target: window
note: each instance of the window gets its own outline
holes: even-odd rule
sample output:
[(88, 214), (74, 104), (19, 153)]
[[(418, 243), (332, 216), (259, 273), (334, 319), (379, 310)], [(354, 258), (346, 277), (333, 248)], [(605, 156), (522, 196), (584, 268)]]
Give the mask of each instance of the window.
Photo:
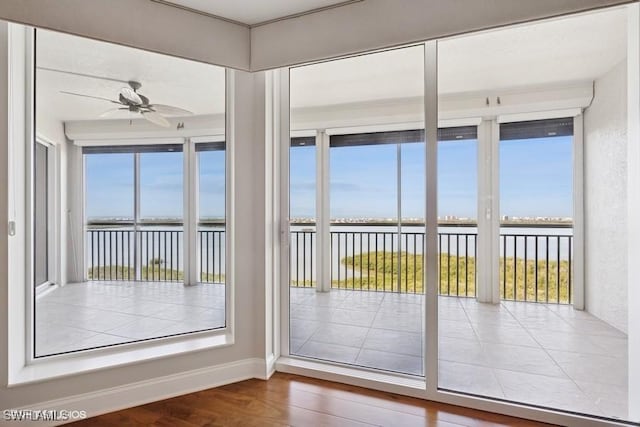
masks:
[(562, 303), (567, 304), (572, 303), (573, 219), (573, 118), (507, 123), (500, 125), (500, 173), (501, 273), (501, 295), (503, 299)]
[[(33, 351), (34, 358), (95, 348), (222, 329), (227, 325), (226, 237), (226, 167), (225, 142), (225, 136), (225, 72), (222, 68), (38, 29), (35, 58), (36, 133), (51, 142), (51, 146), (34, 143), (34, 286), (40, 286), (35, 297)], [(53, 172), (49, 160), (54, 147), (65, 167)], [(49, 229), (65, 230), (58, 243), (47, 243)], [(48, 274), (52, 260), (62, 273), (55, 279)], [(57, 206), (48, 200), (62, 200)]]

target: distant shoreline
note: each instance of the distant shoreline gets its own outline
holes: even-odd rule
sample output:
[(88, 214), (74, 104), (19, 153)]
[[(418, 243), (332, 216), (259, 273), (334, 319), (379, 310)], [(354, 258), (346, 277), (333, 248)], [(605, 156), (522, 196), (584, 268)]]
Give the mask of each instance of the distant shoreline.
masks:
[[(515, 218), (511, 219), (503, 220), (499, 223), (501, 227), (554, 227), (567, 228), (573, 226), (573, 220), (569, 218), (547, 218), (543, 219), (523, 218)], [(342, 218), (331, 220), (331, 226), (398, 226), (397, 220), (372, 218), (363, 219), (355, 218)], [(88, 226), (111, 226), (115, 225), (124, 226), (134, 225), (134, 221), (130, 219), (114, 218), (97, 218), (89, 220), (86, 224)], [(171, 218), (156, 218), (152, 219), (146, 219), (138, 223), (138, 225), (145, 226), (158, 226), (162, 225), (173, 226), (178, 226), (183, 224), (182, 220)], [(438, 226), (467, 227), (477, 227), (477, 221), (469, 219), (438, 219)], [(315, 226), (315, 220), (308, 218), (292, 218), (290, 224), (294, 226)], [(226, 220), (219, 218), (214, 219), (203, 219), (198, 222), (199, 225), (224, 225)], [(403, 226), (425, 226), (421, 219), (404, 219), (401, 224)]]

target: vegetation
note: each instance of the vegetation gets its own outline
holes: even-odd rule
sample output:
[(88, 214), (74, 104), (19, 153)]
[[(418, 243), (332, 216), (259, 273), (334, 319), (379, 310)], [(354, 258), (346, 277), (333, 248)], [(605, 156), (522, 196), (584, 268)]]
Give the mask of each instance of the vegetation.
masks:
[[(161, 267), (164, 262), (160, 259), (152, 259), (147, 266), (143, 266), (141, 272), (141, 280), (146, 281), (184, 281), (184, 275), (182, 270), (166, 268)], [(109, 266), (93, 267), (88, 269), (88, 280), (135, 280), (136, 274), (134, 268), (115, 265), (107, 265)], [(208, 283), (224, 283), (225, 276), (220, 274), (211, 274), (201, 273), (200, 278), (201, 282)]]
[[(333, 274), (332, 287), (342, 289), (369, 290), (424, 293), (423, 278), (423, 255), (400, 252), (401, 263), (400, 282), (398, 284), (398, 252), (361, 253), (356, 256), (341, 258), (340, 281), (335, 270)], [(519, 258), (508, 257), (500, 259), (500, 286), (501, 298), (534, 301), (543, 301), (569, 303), (569, 287), (570, 269), (568, 260), (552, 261), (538, 260), (536, 269), (536, 261)], [(441, 295), (462, 296), (475, 296), (476, 266), (475, 258), (440, 253), (438, 259), (440, 267), (439, 278), (439, 291)], [(310, 280), (300, 281), (293, 280), (291, 286), (302, 287), (315, 287), (315, 282)], [(526, 269), (526, 288), (525, 285), (525, 267)], [(504, 279), (506, 272), (506, 283)]]

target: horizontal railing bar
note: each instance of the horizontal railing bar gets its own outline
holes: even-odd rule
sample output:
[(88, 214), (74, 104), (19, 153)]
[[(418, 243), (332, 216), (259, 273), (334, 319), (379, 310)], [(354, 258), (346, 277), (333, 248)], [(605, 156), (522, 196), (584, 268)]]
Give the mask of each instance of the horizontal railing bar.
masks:
[[(519, 223), (501, 223), (500, 228), (560, 228), (564, 229), (573, 228), (573, 223), (561, 222), (535, 222)], [(331, 222), (329, 226), (336, 227), (398, 227), (398, 222), (374, 221), (371, 222), (356, 222), (352, 223), (336, 222)], [(450, 222), (439, 222), (437, 227), (462, 228), (473, 228), (477, 227), (477, 223), (473, 222), (462, 222), (458, 223)], [(303, 222), (295, 221), (290, 223), (291, 226), (315, 226), (316, 222)], [(409, 222), (404, 222), (400, 224), (402, 227), (417, 226), (425, 226), (425, 223)]]

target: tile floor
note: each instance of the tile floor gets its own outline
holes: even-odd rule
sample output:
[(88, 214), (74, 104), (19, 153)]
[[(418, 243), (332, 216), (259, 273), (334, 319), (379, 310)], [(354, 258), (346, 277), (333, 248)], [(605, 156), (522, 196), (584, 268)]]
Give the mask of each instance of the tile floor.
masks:
[[(570, 306), (509, 302), (493, 305), (478, 303), (474, 299), (441, 297), (439, 301), (439, 375), (441, 388), (601, 416), (627, 419), (627, 339), (625, 334), (585, 312), (573, 310)], [(336, 290), (326, 293), (316, 293), (314, 289), (291, 288), (291, 323), (290, 344), (291, 354), (422, 376), (422, 323), (423, 297), (415, 295)]]
[[(567, 306), (506, 302), (499, 305), (481, 304), (472, 299), (441, 297), (439, 303), (440, 352), (439, 369), (441, 388), (597, 415), (627, 419), (627, 335), (586, 313)], [(211, 284), (186, 287), (178, 283), (89, 282), (68, 285), (54, 290), (36, 300), (36, 352), (41, 356), (224, 326), (224, 286)], [(314, 289), (291, 288), (291, 354), (422, 376), (422, 325), (423, 297), (414, 295), (335, 290), (325, 294), (317, 294)]]
[(35, 311), (36, 325), (36, 356), (42, 356), (177, 334), (194, 331), (223, 327), (225, 323), (224, 308), (224, 284), (205, 284), (187, 287), (180, 283), (160, 282), (88, 282), (71, 284), (45, 293), (37, 298)]

